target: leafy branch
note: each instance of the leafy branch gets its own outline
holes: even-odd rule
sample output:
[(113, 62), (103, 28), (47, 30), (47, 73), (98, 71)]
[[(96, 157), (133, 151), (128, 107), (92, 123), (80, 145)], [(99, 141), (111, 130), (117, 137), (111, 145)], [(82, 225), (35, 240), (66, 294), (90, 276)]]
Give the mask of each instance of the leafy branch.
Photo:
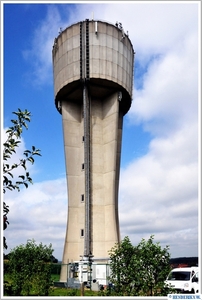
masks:
[(9, 127), (6, 132), (7, 136), (7, 140), (3, 143), (3, 149), (3, 193), (5, 193), (7, 188), (9, 190), (16, 190), (20, 191), (20, 185), (24, 185), (27, 189), (29, 183), (33, 183), (28, 171), (24, 174), (18, 176), (18, 180), (16, 181), (13, 180), (14, 177), (12, 171), (17, 168), (22, 167), (26, 172), (27, 168), (27, 161), (34, 165), (35, 159), (34, 161), (34, 156), (41, 156), (40, 150), (35, 148), (35, 146), (32, 146), (32, 150), (24, 150), (23, 154), (25, 158), (20, 159), (18, 163), (9, 164), (8, 161), (16, 151), (16, 147), (17, 148), (21, 142), (21, 136), (23, 131), (23, 127), (28, 130), (27, 122), (30, 122), (30, 118), (31, 116), (30, 112), (26, 110), (22, 112), (19, 108), (17, 112), (13, 112), (13, 114), (17, 115), (17, 120), (11, 120), (14, 126)]
[[(23, 153), (23, 158), (19, 159), (19, 161), (11, 164), (10, 165), (9, 161), (16, 152), (16, 148), (20, 146), (23, 129), (28, 129), (28, 123), (31, 119), (31, 113), (27, 110), (21, 111), (23, 110), (18, 109), (18, 111), (12, 113), (18, 117), (11, 120), (12, 126), (6, 130), (7, 138), (3, 145), (3, 194), (8, 190), (12, 191), (16, 189), (20, 192), (20, 186), (24, 185), (27, 189), (29, 185), (33, 183), (29, 173), (27, 170), (27, 161), (33, 165), (35, 161), (34, 156), (41, 156), (40, 150), (32, 146), (32, 150), (25, 150)], [(3, 206), (4, 225), (3, 223), (4, 231), (9, 223), (7, 217), (9, 210), (8, 206), (4, 201)], [(17, 180), (14, 179), (13, 171), (22, 166), (24, 173), (21, 175), (19, 175)], [(4, 236), (4, 248), (8, 249), (7, 248), (6, 240)]]

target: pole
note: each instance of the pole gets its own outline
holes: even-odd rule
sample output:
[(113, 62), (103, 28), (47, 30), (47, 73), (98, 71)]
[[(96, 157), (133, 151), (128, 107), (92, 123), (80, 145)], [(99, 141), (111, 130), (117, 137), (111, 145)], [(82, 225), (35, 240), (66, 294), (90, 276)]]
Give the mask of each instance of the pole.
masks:
[(84, 81), (83, 92), (83, 101), (84, 123), (84, 158), (85, 180), (85, 222), (84, 243), (84, 256), (88, 257), (89, 254), (91, 249), (91, 231), (90, 233), (91, 226), (90, 221), (91, 223), (91, 188), (90, 167), (90, 151), (91, 153), (90, 144), (90, 106), (87, 87), (85, 82)]
[(82, 282), (81, 285), (81, 296), (84, 296), (84, 282)]

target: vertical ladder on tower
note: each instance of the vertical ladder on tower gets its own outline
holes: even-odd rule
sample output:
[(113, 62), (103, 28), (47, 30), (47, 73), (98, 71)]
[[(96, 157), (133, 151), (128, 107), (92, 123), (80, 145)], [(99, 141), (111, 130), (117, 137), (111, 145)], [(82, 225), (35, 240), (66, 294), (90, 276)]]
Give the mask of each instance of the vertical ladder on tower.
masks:
[(89, 21), (90, 20), (86, 19), (86, 80), (90, 80), (90, 62), (89, 47)]

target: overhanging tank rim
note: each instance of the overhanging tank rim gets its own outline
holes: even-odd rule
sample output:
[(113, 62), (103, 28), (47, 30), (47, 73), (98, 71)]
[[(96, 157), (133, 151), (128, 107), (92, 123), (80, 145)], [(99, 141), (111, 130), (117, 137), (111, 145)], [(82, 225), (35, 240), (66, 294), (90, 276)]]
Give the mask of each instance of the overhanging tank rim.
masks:
[[(132, 102), (132, 98), (126, 89), (122, 86), (117, 83), (112, 81), (113, 80), (108, 80), (99, 78), (95, 78), (91, 77), (86, 83), (89, 88), (89, 89), (93, 86), (95, 86), (99, 83), (98, 82), (102, 83), (100, 86), (104, 86), (106, 87), (103, 83), (106, 82), (113, 82), (114, 86), (115, 87), (109, 86), (111, 90), (117, 91), (117, 87), (119, 87), (120, 90), (125, 96), (124, 102), (125, 104), (124, 106), (122, 101), (121, 106), (121, 107), (123, 110), (123, 115), (125, 115), (129, 110), (131, 106)], [(69, 91), (72, 91), (71, 86), (76, 84), (76, 88), (74, 89), (80, 90), (82, 94), (83, 87), (83, 83), (80, 79), (78, 80), (77, 80), (67, 84), (61, 88), (58, 92), (55, 97), (55, 106), (59, 113), (62, 114), (59, 104), (59, 102), (63, 101), (65, 98), (66, 96), (68, 100), (68, 92), (65, 92), (64, 92), (67, 87), (68, 86), (70, 87)], [(92, 81), (92, 85), (91, 84)]]

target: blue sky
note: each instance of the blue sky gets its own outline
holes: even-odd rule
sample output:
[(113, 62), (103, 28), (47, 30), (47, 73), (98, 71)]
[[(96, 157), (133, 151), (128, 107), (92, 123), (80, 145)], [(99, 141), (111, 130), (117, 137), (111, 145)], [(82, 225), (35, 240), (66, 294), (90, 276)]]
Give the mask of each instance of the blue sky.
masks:
[(172, 257), (198, 255), (198, 199), (200, 195), (198, 183), (199, 178), (198, 155), (199, 103), (198, 99), (199, 65), (199, 22), (198, 17), (200, 1), (180, 2), (131, 2), (75, 3), (49, 3), (35, 2), (22, 3), (2, 1), (3, 26), (2, 30), (3, 68), (3, 97), (2, 101), (3, 117), (3, 130), (10, 125), (10, 121), (13, 117), (12, 112), (19, 108), (30, 110), (32, 117), (28, 130), (23, 132), (23, 142), (16, 157), (18, 160), (23, 150), (34, 145), (41, 150), (42, 157), (36, 159), (35, 165), (29, 168), (35, 185), (20, 192), (6, 193), (5, 199), (10, 208), (9, 220), (10, 224), (6, 232), (9, 249), (32, 238), (46, 244), (52, 243), (54, 250), (54, 256), (61, 260), (62, 256), (65, 236), (67, 212), (67, 200), (66, 176), (61, 115), (57, 111), (54, 104), (53, 73), (52, 68), (52, 47), (54, 39), (58, 34), (60, 26), (63, 29), (76, 22), (90, 18), (114, 23), (118, 21), (122, 23), (124, 30), (128, 32), (135, 51), (135, 64), (133, 102), (130, 110), (124, 119), (119, 196), (119, 209), (121, 236), (128, 235), (135, 245), (143, 238), (148, 238), (152, 233), (162, 246), (169, 245)]

